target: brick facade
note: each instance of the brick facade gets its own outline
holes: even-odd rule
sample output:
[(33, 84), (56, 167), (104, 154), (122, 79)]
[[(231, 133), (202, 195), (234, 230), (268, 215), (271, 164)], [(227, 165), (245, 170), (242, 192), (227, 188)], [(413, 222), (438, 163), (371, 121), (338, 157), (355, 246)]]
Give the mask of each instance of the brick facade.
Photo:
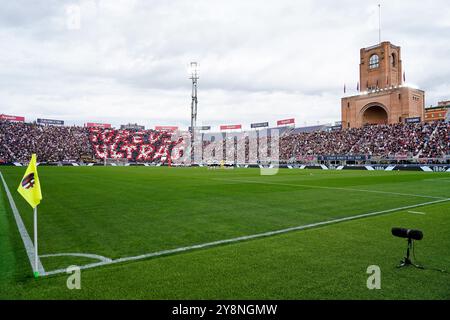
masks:
[(420, 117), (423, 122), (424, 118), (425, 92), (421, 90), (411, 88), (403, 85), (403, 79), (401, 55), (401, 48), (393, 45), (389, 42), (384, 42), (376, 46), (361, 49), (360, 54), (360, 84), (361, 94), (354, 96), (342, 98), (341, 105), (342, 124), (343, 128), (357, 128), (369, 124), (392, 124), (404, 121), (408, 118)]
[(446, 120), (447, 115), (450, 110), (450, 101), (442, 101), (438, 103), (438, 106), (425, 109), (425, 116), (424, 121), (429, 122), (440, 120)]

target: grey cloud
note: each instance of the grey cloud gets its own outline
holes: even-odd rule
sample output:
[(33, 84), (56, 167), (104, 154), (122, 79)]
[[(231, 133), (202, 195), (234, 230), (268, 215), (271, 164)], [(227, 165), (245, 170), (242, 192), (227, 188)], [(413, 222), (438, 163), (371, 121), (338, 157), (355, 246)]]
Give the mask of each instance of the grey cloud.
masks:
[[(200, 104), (201, 122), (242, 121), (292, 116), (310, 123), (339, 120), (340, 99), (344, 82), (351, 91), (358, 81), (359, 48), (373, 44), (378, 40), (376, 26), (369, 25), (370, 15), (378, 1), (361, 2), (354, 0), (333, 1), (329, 0), (311, 1), (249, 1), (182, 0), (164, 1), (122, 0), (110, 1), (102, 0), (56, 1), (8, 1), (0, 10), (0, 39), (7, 49), (0, 52), (0, 97), (2, 112), (28, 115), (33, 117), (41, 112), (50, 117), (52, 113), (78, 123), (84, 120), (139, 121), (143, 112), (148, 121), (167, 121), (187, 125), (190, 87), (186, 66), (192, 59), (200, 62)], [(401, 46), (407, 78), (429, 92), (427, 104), (433, 104), (450, 93), (446, 86), (450, 77), (449, 52), (450, 24), (443, 19), (450, 12), (448, 1), (440, 0), (429, 2), (400, 0), (383, 2), (383, 37)], [(79, 4), (81, 9), (81, 30), (66, 29), (66, 5)]]

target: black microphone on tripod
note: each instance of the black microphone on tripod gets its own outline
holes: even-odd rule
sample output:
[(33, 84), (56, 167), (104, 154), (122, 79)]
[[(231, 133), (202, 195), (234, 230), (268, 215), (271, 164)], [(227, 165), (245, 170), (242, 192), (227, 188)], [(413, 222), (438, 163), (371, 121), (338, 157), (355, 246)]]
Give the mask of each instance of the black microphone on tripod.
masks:
[(396, 236), (397, 237), (415, 240), (421, 240), (423, 239), (423, 235), (422, 231), (418, 230), (409, 229), (401, 228), (392, 228), (392, 235)]
[(391, 233), (392, 231), (392, 235), (398, 237), (407, 239), (408, 244), (406, 256), (404, 258), (400, 263), (401, 264), (397, 267), (399, 268), (409, 266), (413, 266), (420, 269), (424, 269), (421, 266), (414, 264), (410, 258), (410, 250), (413, 249), (413, 241), (416, 240), (422, 240), (423, 238), (423, 232), (419, 230), (408, 229), (404, 228), (392, 228)]

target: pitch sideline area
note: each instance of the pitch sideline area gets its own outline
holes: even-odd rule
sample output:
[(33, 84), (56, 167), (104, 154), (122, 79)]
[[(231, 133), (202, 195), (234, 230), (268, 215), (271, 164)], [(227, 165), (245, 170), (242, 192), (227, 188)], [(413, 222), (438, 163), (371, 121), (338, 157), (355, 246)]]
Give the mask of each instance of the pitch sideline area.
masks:
[[(280, 230), (270, 231), (263, 233), (250, 235), (229, 239), (220, 240), (212, 242), (199, 244), (151, 253), (148, 253), (136, 256), (119, 258), (114, 260), (109, 258), (94, 254), (78, 253), (62, 253), (39, 255), (41, 257), (74, 256), (88, 257), (96, 260), (100, 260), (100, 262), (80, 266), (80, 269), (88, 269), (113, 264), (125, 262), (134, 261), (162, 256), (199, 249), (249, 240), (281, 234), (289, 232), (298, 231), (336, 223), (358, 219), (410, 209), (450, 201), (450, 199), (420, 195), (399, 194), (401, 195), (439, 199), (439, 200), (432, 201), (404, 207), (395, 208), (382, 211), (368, 213), (315, 223), (306, 225), (298, 226)], [(26, 230), (23, 230), (23, 223), (18, 212), (14, 201), (11, 196), (9, 189), (0, 173), (6, 192), (10, 201), (11, 208), (14, 213), (19, 230), (32, 267), (34, 259), (34, 246), (29, 242), (31, 241)], [(45, 271), (39, 258), (39, 273), (44, 276), (67, 273), (65, 268), (55, 270)], [(232, 181), (240, 183), (260, 183), (256, 181), (236, 180), (228, 180), (222, 179), (226, 181)], [(353, 189), (342, 189), (357, 191), (370, 192), (372, 191)], [(390, 193), (379, 191), (373, 191), (379, 193)], [(301, 185), (288, 185), (291, 186), (303, 186)], [(338, 190), (340, 188), (330, 188)], [(318, 187), (321, 188), (329, 188), (325, 187)]]
[[(237, 185), (241, 193), (246, 190), (249, 198), (255, 197), (255, 193), (261, 193), (265, 196), (274, 192), (277, 203), (281, 198), (286, 200), (286, 205), (294, 211), (301, 213), (314, 208), (309, 201), (287, 201), (294, 193), (297, 197), (301, 195), (309, 197), (315, 194), (316, 198), (311, 200), (322, 200), (317, 189), (324, 189), (326, 193), (324, 199), (336, 192), (341, 193), (334, 199), (342, 199), (336, 203), (339, 207), (327, 215), (319, 214), (313, 219), (311, 215), (300, 214), (300, 220), (297, 215), (296, 219), (288, 216), (291, 224), (293, 220), (310, 221), (315, 221), (311, 223), (292, 225), (284, 229), (276, 228), (277, 223), (260, 225), (256, 228), (251, 228), (250, 224), (256, 220), (245, 221), (245, 211), (241, 211), (236, 217), (246, 225), (249, 230), (261, 230), (265, 232), (253, 233), (248, 232), (235, 238), (223, 237), (217, 240), (208, 242), (195, 242), (191, 245), (161, 250), (148, 254), (132, 256), (123, 255), (110, 259), (102, 254), (91, 258), (104, 260), (97, 263), (88, 263), (87, 267), (99, 266), (114, 263), (130, 261), (165, 255), (224, 244), (270, 236), (304, 229), (321, 227), (331, 224), (378, 215), (395, 212), (442, 203), (450, 200), (444, 196), (449, 190), (442, 190), (442, 185), (438, 190), (428, 189), (431, 193), (426, 195), (403, 192), (392, 192), (391, 196), (385, 186), (387, 180), (395, 179), (389, 183), (395, 185), (394, 189), (399, 186), (403, 190), (415, 190), (414, 186), (409, 184), (429, 178), (431, 174), (391, 173), (367, 173), (360, 175), (353, 173), (321, 173), (311, 172), (301, 173), (297, 172), (293, 173), (283, 172), (278, 176), (266, 177), (261, 181), (254, 179), (262, 179), (258, 174), (257, 170), (243, 169), (236, 173), (221, 172), (217, 173), (208, 173), (203, 169), (196, 168), (190, 169), (176, 169), (160, 168), (156, 170), (152, 168), (143, 168), (138, 170), (131, 168), (115, 168), (104, 170), (108, 168), (99, 168), (96, 173), (98, 178), (107, 172), (106, 179), (114, 179), (113, 175), (118, 175), (118, 181), (123, 179), (123, 173), (128, 172), (133, 176), (133, 171), (139, 171), (157, 185), (164, 182), (166, 173), (168, 181), (182, 179), (184, 175), (190, 175), (195, 183), (182, 184), (182, 188), (190, 189), (193, 185), (201, 185), (201, 181), (208, 181), (206, 188), (211, 188), (211, 181), (218, 184), (218, 180), (224, 180), (216, 186), (216, 190), (223, 189), (233, 194)], [(360, 205), (361, 194), (365, 189), (369, 195), (365, 200), (367, 204), (366, 208), (372, 208), (370, 201), (378, 200), (377, 208), (383, 208), (383, 210), (372, 211), (362, 214), (364, 208), (349, 208), (348, 213), (342, 214), (348, 203), (342, 198), (344, 193), (350, 195), (359, 194), (359, 199), (352, 199), (351, 203)], [(57, 170), (66, 171), (62, 176), (73, 175), (72, 168), (63, 169), (61, 168), (40, 168), (45, 172), (41, 177), (44, 186), (45, 176), (48, 176), (51, 183), (51, 175), (57, 176), (61, 173)], [(64, 257), (65, 253), (61, 251), (52, 252), (47, 250), (42, 254), (40, 254), (41, 258)], [(255, 211), (269, 210), (271, 204), (264, 204), (264, 206), (259, 205), (251, 209)], [(417, 202), (417, 198), (428, 197), (435, 200), (426, 202)], [(400, 206), (388, 207), (379, 200), (386, 199), (387, 205), (398, 204), (407, 204)], [(445, 179), (448, 175), (442, 174), (432, 174), (437, 179)], [(62, 272), (66, 269), (58, 269), (46, 273), (53, 274)], [(236, 227), (237, 221), (233, 220), (225, 221)], [(173, 181), (164, 186), (164, 189), (173, 187)], [(273, 215), (262, 216), (269, 220), (273, 220)], [(24, 218), (26, 224), (28, 219), (21, 209), (21, 214)], [(278, 195), (276, 193), (287, 193), (288, 198)], [(295, 204), (303, 206), (301, 211), (295, 208)], [(223, 193), (227, 200), (232, 201), (232, 197), (227, 197), (227, 193)], [(377, 183), (370, 185), (369, 180), (375, 180)], [(97, 252), (91, 250), (85, 250), (77, 252)], [(9, 187), (13, 189), (13, 184), (8, 180)], [(10, 170), (7, 175), (10, 179), (11, 172), (16, 170)], [(222, 234), (233, 234), (228, 230)], [(85, 248), (89, 249), (89, 243), (85, 243)], [(208, 216), (211, 222), (215, 216)], [(200, 198), (191, 193), (191, 197)], [(71, 249), (64, 252), (76, 252)], [(89, 176), (89, 172), (87, 171), (83, 174)], [(322, 210), (320, 205), (314, 206)], [(69, 215), (69, 223), (73, 217)], [(183, 237), (184, 239), (189, 241), (189, 237)], [(351, 185), (348, 180), (354, 180)], [(318, 180), (322, 185), (316, 185)], [(93, 218), (91, 217), (81, 215), (85, 218)], [(301, 190), (292, 190), (293, 186), (297, 189)], [(336, 185), (345, 185), (342, 188)], [(381, 187), (381, 190), (372, 187)], [(214, 210), (214, 205), (209, 207)], [(90, 171), (94, 168), (86, 168)], [(17, 171), (13, 174), (17, 177)], [(302, 184), (296, 184), (300, 180)], [(374, 188), (369, 190), (365, 187)], [(66, 263), (63, 258), (62, 264)], [(221, 174), (222, 178), (216, 176)], [(49, 188), (53, 190), (50, 183)], [(136, 180), (137, 185), (141, 184)], [(263, 199), (257, 196), (258, 200)], [(124, 183), (128, 183), (126, 178)], [(335, 219), (325, 219), (332, 217)], [(197, 227), (194, 223), (193, 228)], [(67, 177), (58, 177), (63, 179)], [(253, 184), (262, 184), (256, 186)], [(205, 223), (204, 227), (209, 225)], [(389, 199), (390, 197), (396, 200)]]

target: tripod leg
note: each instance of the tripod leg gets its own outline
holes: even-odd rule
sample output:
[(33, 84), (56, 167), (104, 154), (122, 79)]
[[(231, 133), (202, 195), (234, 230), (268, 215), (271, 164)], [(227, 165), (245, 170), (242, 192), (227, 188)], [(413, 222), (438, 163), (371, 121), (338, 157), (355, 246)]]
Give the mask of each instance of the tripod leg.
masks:
[(410, 249), (412, 246), (412, 241), (409, 237), (408, 240), (406, 257), (404, 257), (404, 258), (397, 267), (398, 268), (406, 267), (407, 266), (412, 265), (412, 263), (410, 259)]
[(407, 255), (405, 259), (405, 261), (409, 261), (410, 263), (410, 250), (412, 246), (412, 241), (409, 237), (408, 239), (407, 254)]
[(413, 244), (413, 240), (409, 238), (408, 239), (408, 243), (406, 257), (404, 257), (404, 258), (397, 267), (398, 268), (406, 267), (411, 265), (412, 266), (419, 269), (423, 269), (425, 268), (421, 266), (413, 263), (410, 257), (410, 252), (412, 248)]

